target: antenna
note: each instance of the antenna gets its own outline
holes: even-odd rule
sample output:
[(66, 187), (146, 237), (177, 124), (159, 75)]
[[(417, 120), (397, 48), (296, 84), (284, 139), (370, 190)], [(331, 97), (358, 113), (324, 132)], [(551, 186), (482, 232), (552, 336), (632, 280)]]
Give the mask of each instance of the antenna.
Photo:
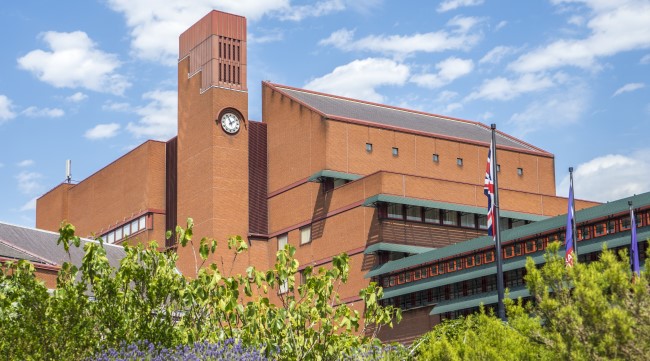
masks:
[(67, 160), (66, 161), (66, 181), (67, 183), (71, 183), (71, 160), (69, 159)]

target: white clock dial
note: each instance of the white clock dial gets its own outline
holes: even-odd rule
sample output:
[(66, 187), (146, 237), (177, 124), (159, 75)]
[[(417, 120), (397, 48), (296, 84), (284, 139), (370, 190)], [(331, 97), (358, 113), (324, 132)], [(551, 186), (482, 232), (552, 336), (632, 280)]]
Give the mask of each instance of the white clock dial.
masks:
[(221, 118), (221, 125), (225, 132), (226, 132), (230, 134), (234, 134), (238, 132), (240, 128), (240, 120), (238, 116), (236, 114), (228, 112), (228, 113), (223, 114)]

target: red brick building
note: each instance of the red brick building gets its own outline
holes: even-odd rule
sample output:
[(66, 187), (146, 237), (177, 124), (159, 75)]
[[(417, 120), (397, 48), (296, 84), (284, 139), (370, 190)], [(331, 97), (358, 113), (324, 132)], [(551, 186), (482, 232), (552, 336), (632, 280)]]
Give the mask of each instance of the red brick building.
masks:
[[(348, 286), (341, 291), (345, 302), (358, 304), (358, 291), (369, 282), (366, 273), (381, 264), (410, 255), (463, 242), (486, 234), (486, 200), (482, 190), (491, 128), (480, 123), (335, 96), (267, 82), (262, 83), (262, 121), (248, 120), (246, 18), (213, 10), (180, 36), (178, 75), (178, 136), (166, 142), (148, 141), (77, 184), (62, 183), (38, 199), (36, 227), (55, 231), (63, 219), (73, 223), (81, 236), (101, 236), (110, 243), (130, 243), (155, 239), (163, 243), (165, 232), (190, 217), (195, 221), (195, 237), (209, 236), (221, 241), (236, 233), (248, 238), (250, 251), (236, 262), (234, 272), (241, 272), (250, 264), (263, 269), (273, 264), (276, 251), (286, 243), (296, 246), (300, 265), (327, 265), (333, 256), (343, 252), (350, 254), (352, 272)], [(506, 134), (497, 134), (502, 225), (504, 230), (565, 213), (567, 198), (556, 197), (554, 155)], [(178, 248), (180, 270), (189, 276), (195, 271), (190, 248)], [(593, 206), (594, 202), (576, 201), (577, 209)], [(164, 246), (176, 248), (171, 239)]]

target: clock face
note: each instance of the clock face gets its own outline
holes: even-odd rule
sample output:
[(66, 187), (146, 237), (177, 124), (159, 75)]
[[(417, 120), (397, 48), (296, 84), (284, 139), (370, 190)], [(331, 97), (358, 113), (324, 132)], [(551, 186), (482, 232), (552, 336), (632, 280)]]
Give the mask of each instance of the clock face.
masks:
[(240, 128), (240, 121), (239, 117), (235, 114), (231, 112), (226, 112), (228, 113), (223, 114), (221, 118), (221, 125), (224, 131), (229, 134), (234, 134), (238, 132)]

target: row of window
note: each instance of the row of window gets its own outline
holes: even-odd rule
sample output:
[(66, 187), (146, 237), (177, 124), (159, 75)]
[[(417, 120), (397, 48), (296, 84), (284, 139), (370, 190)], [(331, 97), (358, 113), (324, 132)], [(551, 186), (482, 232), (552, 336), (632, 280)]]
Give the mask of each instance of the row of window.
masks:
[[(487, 218), (486, 214), (480, 214), (461, 212), (443, 209), (404, 205), (402, 204), (390, 203), (379, 207), (379, 217), (384, 218), (434, 224), (438, 224), (483, 230), (487, 230)], [(501, 230), (515, 228), (530, 223), (529, 221), (500, 217), (500, 223)]]
[(127, 238), (132, 235), (146, 229), (146, 215), (143, 215), (125, 224), (100, 236), (106, 242), (111, 244)]
[[(299, 229), (300, 239), (300, 244), (302, 245), (307, 244), (311, 242), (311, 225), (307, 225)], [(286, 233), (277, 237), (278, 249), (279, 250), (283, 249), (288, 243), (288, 234)], [(281, 284), (279, 288), (279, 293), (282, 294), (288, 292), (288, 285), (285, 281), (285, 283)]]
[[(436, 153), (432, 153), (432, 161), (435, 163), (439, 163), (440, 159), (440, 155)], [(371, 143), (367, 143), (366, 142), (365, 147), (367, 153), (372, 153), (373, 149), (373, 144)], [(395, 157), (399, 156), (399, 148), (397, 147), (392, 147), (392, 155)], [(457, 159), (456, 157), (456, 164), (461, 167), (463, 166), (463, 158), (458, 157)], [(522, 174), (523, 176), (523, 168), (519, 167), (517, 169), (517, 174), (521, 176)], [(497, 172), (500, 172), (500, 164), (497, 164)]]
[[(494, 262), (494, 250), (490, 248), (477, 251), (475, 254), (457, 257), (428, 264), (414, 270), (403, 271), (399, 273), (382, 276), (380, 284), (386, 289), (394, 286), (419, 280), (425, 278), (474, 267), (484, 264)], [(545, 250), (548, 243), (558, 241), (565, 242), (565, 232), (561, 231), (538, 237), (506, 243), (502, 247), (502, 257), (506, 259), (531, 254)], [(577, 239), (580, 241), (613, 233), (626, 231), (630, 229), (630, 220), (629, 215), (618, 218), (577, 227)], [(636, 213), (636, 222), (638, 228), (650, 224), (650, 212)]]
[[(403, 309), (407, 309), (434, 304), (445, 301), (493, 291), (497, 289), (496, 275), (491, 275), (433, 288), (387, 299), (380, 302), (384, 305), (392, 305)], [(504, 286), (510, 289), (524, 285), (525, 268), (504, 272)]]
[[(438, 303), (441, 302), (474, 295), (478, 294), (491, 292), (496, 290), (496, 275), (491, 275), (433, 288), (405, 295), (398, 296), (380, 301), (383, 306), (392, 305), (405, 310)], [(525, 268), (522, 268), (504, 272), (504, 287), (511, 289), (525, 285), (524, 279), (526, 272)], [(588, 263), (599, 259), (601, 251), (580, 255), (579, 262), (584, 262)], [(641, 241), (639, 244), (639, 250), (640, 262), (644, 263), (647, 258), (646, 253), (648, 246), (648, 241)], [(453, 315), (449, 314), (446, 318), (454, 318), (460, 315), (466, 315), (478, 309), (477, 307), (469, 309), (454, 311), (458, 314)], [(617, 255), (619, 250), (630, 246), (620, 246), (612, 249)], [(492, 305), (484, 305), (487, 307)]]

